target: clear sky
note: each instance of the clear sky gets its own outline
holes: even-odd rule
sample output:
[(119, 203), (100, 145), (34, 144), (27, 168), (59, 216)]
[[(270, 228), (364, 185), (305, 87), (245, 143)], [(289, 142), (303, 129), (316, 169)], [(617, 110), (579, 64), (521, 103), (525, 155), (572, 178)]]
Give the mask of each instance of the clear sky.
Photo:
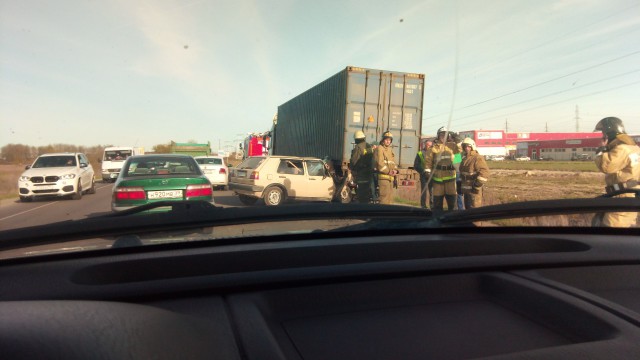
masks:
[(579, 131), (591, 131), (601, 117), (612, 115), (622, 118), (629, 133), (640, 133), (640, 0), (465, 0), (456, 1), (348, 0), (297, 1), (293, 0), (119, 0), (115, 1), (59, 0), (0, 0), (0, 146), (13, 143), (37, 146), (58, 143), (82, 145), (138, 145), (149, 149), (155, 144), (186, 141), (211, 142), (213, 148), (228, 145), (245, 133), (269, 131), (277, 106), (348, 66), (426, 74), (422, 133), (431, 134), (451, 120), (451, 130), (496, 129), (537, 132), (575, 132), (577, 106)]

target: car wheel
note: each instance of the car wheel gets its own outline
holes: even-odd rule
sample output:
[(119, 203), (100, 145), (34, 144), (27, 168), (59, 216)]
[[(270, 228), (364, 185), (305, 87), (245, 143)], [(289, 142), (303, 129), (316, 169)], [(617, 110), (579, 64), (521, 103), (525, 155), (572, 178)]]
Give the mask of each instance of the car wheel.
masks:
[(264, 194), (264, 201), (267, 206), (275, 206), (280, 205), (283, 201), (283, 196), (284, 198), (283, 191), (279, 187), (273, 186), (274, 187), (267, 188), (267, 189)]
[(20, 196), (20, 201), (25, 202), (31, 202), (33, 199), (30, 197), (24, 196)]
[(80, 180), (78, 182), (77, 189), (76, 193), (75, 193), (70, 197), (74, 200), (80, 200), (82, 197), (83, 193), (82, 186)]
[(258, 198), (248, 196), (244, 195), (239, 195), (239, 201), (245, 205), (253, 205), (257, 202)]
[(90, 189), (86, 192), (89, 194), (95, 194), (96, 192), (95, 185), (95, 181), (93, 178), (91, 182), (91, 186)]

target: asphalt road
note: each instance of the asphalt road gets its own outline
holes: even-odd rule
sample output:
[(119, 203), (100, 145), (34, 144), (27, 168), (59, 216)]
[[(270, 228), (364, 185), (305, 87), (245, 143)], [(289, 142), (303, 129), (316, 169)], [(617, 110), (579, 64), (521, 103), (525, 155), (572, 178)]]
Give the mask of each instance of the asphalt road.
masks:
[[(51, 198), (35, 200), (31, 202), (22, 202), (17, 199), (2, 202), (0, 206), (0, 231), (46, 224), (71, 220), (77, 220), (111, 213), (110, 204), (113, 184), (98, 182), (96, 186), (96, 194), (86, 194), (79, 200)], [(297, 222), (285, 222), (252, 223), (237, 225), (219, 226), (212, 230), (213, 237), (240, 237), (256, 235), (261, 236), (272, 234), (280, 234), (284, 231), (292, 232), (305, 231), (311, 229), (328, 230), (360, 222), (360, 220), (346, 219), (325, 219)], [(113, 243), (112, 239), (90, 238), (87, 239), (47, 245), (34, 246), (18, 249), (0, 250), (0, 259), (39, 255), (58, 252), (77, 251), (109, 248)], [(216, 190), (213, 195), (217, 206), (228, 207), (245, 207), (231, 191), (222, 191)], [(260, 201), (253, 206), (265, 206)]]
[[(113, 184), (98, 182), (96, 186), (96, 194), (85, 194), (80, 200), (60, 199), (56, 198), (38, 199), (31, 202), (22, 202), (17, 199), (4, 202), (0, 209), (0, 230), (4, 230), (45, 224), (70, 220), (76, 220), (111, 213), (110, 204)], [(214, 195), (216, 205), (227, 207), (244, 206), (231, 191), (223, 191), (215, 190)]]

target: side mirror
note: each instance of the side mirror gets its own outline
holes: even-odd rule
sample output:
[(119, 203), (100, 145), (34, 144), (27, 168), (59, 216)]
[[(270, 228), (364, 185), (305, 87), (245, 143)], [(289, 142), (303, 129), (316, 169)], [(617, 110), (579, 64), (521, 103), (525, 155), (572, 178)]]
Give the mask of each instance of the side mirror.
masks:
[(26, 165), (25, 168), (25, 170), (27, 170), (31, 168), (31, 165)]
[(97, 161), (98, 163), (102, 163), (102, 159), (99, 158)]

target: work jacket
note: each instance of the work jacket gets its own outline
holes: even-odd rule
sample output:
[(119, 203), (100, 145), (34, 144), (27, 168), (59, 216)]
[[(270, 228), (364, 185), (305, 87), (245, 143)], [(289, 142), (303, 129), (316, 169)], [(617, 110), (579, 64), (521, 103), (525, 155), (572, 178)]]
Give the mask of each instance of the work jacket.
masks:
[[(606, 191), (609, 192), (626, 187), (627, 182), (631, 181), (640, 182), (640, 149), (633, 139), (626, 134), (619, 134), (613, 141), (606, 146), (607, 151), (597, 155), (595, 159), (595, 163), (599, 170), (605, 174)], [(638, 188), (637, 184), (631, 184), (631, 188)]]
[(442, 143), (438, 140), (436, 140), (428, 155), (425, 160), (425, 167), (429, 169), (433, 172), (432, 180), (436, 182), (442, 182), (454, 180), (456, 179), (456, 171), (453, 162), (455, 154), (462, 152), (459, 145), (454, 142), (450, 141), (445, 144)]
[(484, 157), (479, 154), (476, 150), (473, 150), (463, 158), (460, 167), (461, 186), (463, 194), (473, 192), (474, 188), (477, 192), (487, 181), (489, 176), (489, 169)]
[(350, 168), (354, 173), (356, 177), (360, 178), (371, 177), (373, 170), (373, 150), (370, 144), (363, 141), (357, 144), (352, 151), (350, 162)]
[(393, 181), (393, 176), (389, 174), (396, 169), (397, 171), (397, 166), (395, 162), (395, 156), (392, 150), (391, 146), (378, 145), (375, 150), (374, 153), (375, 166), (378, 174), (378, 179), (388, 180)]

